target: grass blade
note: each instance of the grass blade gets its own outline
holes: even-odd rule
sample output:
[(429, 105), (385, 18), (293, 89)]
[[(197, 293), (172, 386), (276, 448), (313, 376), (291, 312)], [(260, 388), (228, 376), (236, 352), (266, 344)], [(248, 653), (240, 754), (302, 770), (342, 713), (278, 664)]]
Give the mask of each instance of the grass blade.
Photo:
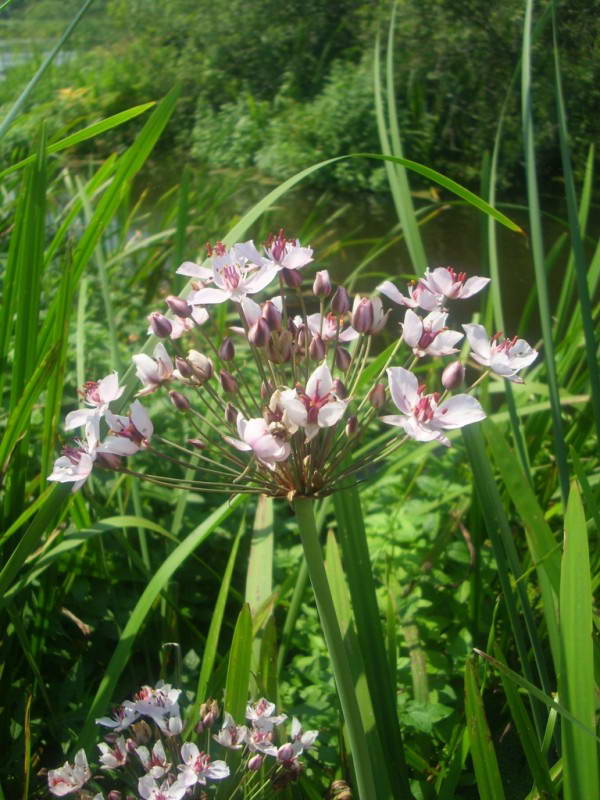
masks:
[(77, 25), (90, 6), (93, 0), (85, 0), (81, 8), (73, 18), (54, 47), (48, 54), (41, 65), (17, 99), (5, 117), (0, 124), (0, 139), (2, 138), (15, 118), (23, 107), (29, 96), (42, 77)]
[(238, 723), (244, 719), (248, 696), (253, 635), (252, 634), (252, 617), (249, 607), (246, 603), (240, 612), (235, 628), (229, 655), (225, 693), (224, 707)]
[(212, 615), (206, 640), (197, 684), (195, 701), (189, 712), (186, 730), (188, 735), (196, 723), (200, 705), (207, 699), (206, 694), (216, 658), (218, 642), (221, 630), (234, 567), (241, 539), (245, 529), (246, 522), (244, 517), (241, 523), (230, 553)]
[(546, 274), (544, 266), (544, 255), (540, 206), (536, 172), (535, 149), (532, 102), (531, 57), (531, 32), (533, 0), (527, 0), (523, 33), (522, 56), (522, 79), (521, 83), (523, 136), (532, 251), (544, 348), (544, 356), (550, 393), (551, 411), (553, 428), (554, 446), (559, 474), (559, 481), (563, 502), (566, 506), (569, 487), (569, 475), (560, 404), (552, 330), (552, 322)]
[(401, 734), (396, 710), (395, 689), (391, 682), (385, 645), (381, 624), (359, 496), (355, 489), (335, 493), (334, 500), (338, 529), (346, 574), (355, 617), (359, 645), (364, 664), (367, 681), (383, 749), (391, 788), (395, 796), (408, 795), (408, 781)]
[[(592, 607), (592, 591), (586, 521), (577, 485), (572, 483), (565, 520), (565, 532), (560, 591), (560, 629), (562, 649), (562, 670), (559, 682), (561, 700), (570, 713), (587, 727), (595, 728), (595, 697)], [(564, 767), (564, 800), (577, 800), (600, 796), (600, 787), (598, 777), (598, 751), (593, 739), (563, 718), (561, 730), (562, 734)]]
[(90, 746), (94, 733), (94, 719), (105, 708), (111, 697), (117, 682), (129, 659), (136, 637), (157, 597), (177, 569), (185, 560), (232, 512), (246, 501), (246, 496), (239, 495), (225, 502), (212, 513), (179, 544), (167, 558), (152, 578), (136, 604), (125, 627), (122, 632), (117, 646), (101, 679), (96, 693), (91, 703), (80, 737), (81, 747)]
[[(47, 155), (62, 151), (110, 130), (142, 114), (155, 105), (155, 100), (131, 108), (108, 117), (62, 139), (47, 145), (46, 150)], [(0, 180), (35, 161), (37, 155), (33, 154), (0, 172)]]
[(473, 660), (469, 657), (465, 666), (465, 705), (471, 752), (480, 800), (503, 800), (505, 796), (497, 760), (485, 714), (483, 703), (477, 682)]
[[(509, 680), (505, 674), (501, 673), (502, 684), (514, 723), (535, 785), (541, 794), (549, 798), (555, 798), (556, 796), (548, 768), (543, 756), (534, 728), (521, 698), (513, 683)], [(499, 661), (505, 662), (505, 659), (498, 646), (495, 648), (496, 656)]]
[(597, 357), (597, 345), (592, 314), (592, 307), (587, 282), (587, 271), (579, 220), (568, 136), (567, 121), (564, 101), (558, 49), (555, 13), (555, 3), (553, 3), (553, 42), (556, 95), (559, 129), (559, 137), (569, 224), (579, 299), (579, 304), (586, 346), (586, 356), (591, 392), (591, 400), (594, 416), (598, 441), (600, 441), (600, 373)]

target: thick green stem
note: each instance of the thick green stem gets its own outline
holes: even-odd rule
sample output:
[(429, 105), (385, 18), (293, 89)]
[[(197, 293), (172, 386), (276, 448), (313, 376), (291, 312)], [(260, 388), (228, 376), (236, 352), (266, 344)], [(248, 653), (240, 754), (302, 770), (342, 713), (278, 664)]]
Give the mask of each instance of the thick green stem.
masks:
[(350, 747), (353, 757), (359, 800), (372, 800), (376, 795), (366, 737), (356, 697), (355, 689), (326, 574), (314, 514), (314, 500), (307, 498), (295, 498), (294, 506), (305, 556), (323, 632), (331, 661), (338, 694), (347, 728)]

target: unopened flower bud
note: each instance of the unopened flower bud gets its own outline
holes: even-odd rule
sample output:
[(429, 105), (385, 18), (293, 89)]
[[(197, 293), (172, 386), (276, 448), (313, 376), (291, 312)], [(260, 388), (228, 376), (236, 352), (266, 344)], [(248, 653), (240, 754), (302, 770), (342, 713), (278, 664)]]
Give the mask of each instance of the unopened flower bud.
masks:
[(159, 312), (153, 312), (147, 317), (152, 331), (158, 338), (165, 338), (169, 337), (172, 331), (172, 324), (164, 315)]
[(107, 796), (107, 800), (122, 800), (122, 793), (118, 790), (113, 789), (111, 790), (110, 790)]
[(372, 328), (374, 320), (374, 314), (372, 301), (366, 297), (361, 297), (357, 296), (354, 301), (352, 312), (352, 327), (360, 333), (368, 332)]
[(177, 355), (175, 359), (175, 364), (178, 371), (183, 378), (190, 378), (194, 373), (192, 367), (187, 360)]
[(237, 382), (231, 373), (225, 370), (220, 370), (220, 380), (222, 388), (224, 392), (232, 394), (237, 392), (238, 388)]
[(235, 350), (234, 345), (230, 337), (226, 337), (222, 342), (218, 351), (219, 357), (222, 361), (232, 361), (235, 355)]
[(236, 425), (238, 415), (238, 411), (232, 404), (228, 402), (225, 409), (225, 418), (226, 422), (232, 425)]
[(378, 409), (382, 407), (385, 403), (386, 399), (386, 393), (384, 384), (380, 383), (376, 383), (370, 391), (368, 397), (369, 401), (373, 407), (373, 408)]
[(348, 294), (345, 288), (340, 285), (336, 290), (331, 301), (331, 308), (332, 312), (339, 315), (347, 313), (349, 311), (350, 305)]
[(142, 720), (131, 725), (130, 730), (134, 733), (134, 738), (138, 745), (144, 745), (148, 743), (152, 736), (152, 731), (148, 723)]
[(214, 375), (214, 368), (211, 359), (196, 350), (189, 350), (187, 359), (193, 370), (194, 375), (202, 382), (209, 380)]
[(337, 780), (332, 782), (327, 795), (328, 800), (352, 800), (352, 792), (347, 782), (343, 780)]
[(307, 345), (308, 336), (306, 328), (303, 326), (297, 329), (297, 333), (296, 340), (298, 348), (303, 349)]
[(337, 378), (333, 380), (333, 390), (336, 396), (340, 399), (344, 399), (348, 396), (348, 392), (346, 386), (341, 380)]
[(178, 316), (183, 318), (192, 316), (193, 308), (184, 299), (173, 295), (166, 296), (166, 302), (172, 312)]
[(188, 439), (187, 444), (196, 449), (197, 449), (201, 450), (206, 448), (206, 443), (199, 439)]
[(190, 409), (190, 404), (187, 398), (181, 393), (177, 391), (170, 391), (169, 396), (172, 403), (176, 409), (182, 411), (186, 411)]
[(348, 438), (352, 438), (357, 435), (359, 431), (359, 427), (358, 418), (354, 415), (349, 418), (345, 427), (345, 433)]
[(281, 763), (290, 761), (294, 756), (294, 749), (292, 743), (286, 743), (278, 748), (277, 756), (277, 760)]
[(255, 754), (248, 760), (247, 765), (248, 770), (253, 771), (257, 771), (261, 768), (263, 761), (263, 757), (259, 754)]
[(347, 371), (351, 364), (352, 358), (350, 354), (346, 349), (341, 347), (337, 347), (335, 353), (335, 363), (338, 368), (339, 369), (344, 372)]
[(102, 467), (109, 469), (118, 470), (121, 466), (121, 457), (118, 455), (110, 453), (97, 453), (96, 460), (96, 464)]
[(266, 347), (266, 353), (269, 360), (275, 363), (284, 363), (290, 360), (292, 355), (292, 343), (293, 339), (291, 333), (285, 329), (280, 331), (272, 333)]
[(275, 304), (271, 301), (268, 301), (263, 304), (262, 311), (262, 316), (271, 331), (280, 330), (282, 323), (282, 317), (281, 313)]
[(444, 370), (441, 377), (441, 382), (445, 389), (452, 390), (457, 388), (462, 385), (465, 375), (465, 369), (463, 363), (456, 361), (447, 365)]
[(301, 285), (302, 281), (302, 277), (299, 271), (294, 269), (283, 268), (280, 273), (284, 282), (287, 286), (291, 288), (296, 289)]
[(321, 336), (317, 334), (313, 338), (310, 344), (309, 348), (309, 352), (310, 358), (316, 361), (322, 361), (325, 356), (326, 350), (325, 344)]
[(329, 274), (327, 270), (321, 270), (316, 273), (315, 279), (313, 285), (313, 294), (318, 297), (326, 297), (331, 293), (332, 289)]
[(248, 332), (248, 339), (251, 344), (256, 347), (264, 347), (267, 343), (270, 337), (270, 329), (266, 321), (261, 316), (250, 328)]
[(268, 381), (263, 380), (261, 383), (260, 390), (261, 399), (266, 400), (272, 396), (274, 389), (271, 383)]

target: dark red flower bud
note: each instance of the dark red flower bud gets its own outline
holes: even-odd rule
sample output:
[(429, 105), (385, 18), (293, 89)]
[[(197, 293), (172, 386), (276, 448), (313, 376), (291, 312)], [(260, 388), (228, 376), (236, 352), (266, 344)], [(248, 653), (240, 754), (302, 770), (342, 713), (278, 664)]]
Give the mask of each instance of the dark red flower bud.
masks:
[(347, 371), (351, 364), (352, 358), (350, 354), (346, 349), (341, 347), (337, 347), (335, 353), (335, 363), (338, 368), (339, 369), (344, 372)]
[(350, 308), (350, 304), (348, 294), (345, 288), (340, 285), (336, 290), (331, 301), (331, 311), (336, 314), (340, 315), (348, 312)]
[(190, 404), (188, 400), (184, 395), (179, 392), (175, 391), (170, 391), (169, 394), (170, 399), (175, 408), (181, 411), (186, 411), (190, 409)]
[(232, 394), (237, 392), (238, 388), (238, 384), (233, 375), (225, 370), (220, 370), (220, 381), (224, 392)]
[(445, 389), (452, 390), (461, 386), (464, 380), (465, 374), (465, 369), (463, 364), (459, 361), (455, 361), (446, 366), (442, 374), (441, 381)]
[(173, 295), (166, 296), (166, 302), (172, 312), (178, 316), (185, 318), (191, 316), (193, 309), (184, 299)]
[(366, 297), (361, 297), (357, 296), (354, 302), (352, 312), (352, 327), (360, 333), (364, 333), (370, 331), (373, 326), (374, 318), (374, 313), (372, 301)]
[(326, 270), (321, 270), (316, 273), (315, 279), (313, 285), (313, 294), (318, 297), (326, 297), (331, 293), (332, 287), (328, 271)]
[(340, 399), (345, 399), (348, 395), (347, 389), (345, 385), (341, 380), (337, 378), (333, 380), (333, 390), (336, 396)]
[(232, 404), (228, 402), (225, 409), (225, 419), (227, 423), (234, 425), (237, 423), (238, 411)]
[(262, 311), (262, 316), (271, 331), (280, 330), (282, 322), (282, 317), (281, 313), (275, 304), (271, 301), (268, 301), (263, 304)]
[(322, 337), (317, 334), (312, 340), (309, 347), (309, 352), (310, 358), (316, 361), (322, 361), (325, 356), (326, 351), (326, 347)]
[(346, 437), (351, 438), (357, 435), (359, 431), (359, 425), (357, 417), (353, 415), (348, 420), (345, 429)]
[(300, 286), (302, 282), (302, 278), (301, 273), (297, 270), (293, 269), (283, 268), (280, 273), (284, 282), (287, 286), (291, 288), (296, 289)]
[(373, 408), (378, 409), (382, 407), (385, 403), (386, 399), (386, 393), (384, 384), (380, 383), (376, 383), (372, 388), (369, 393), (368, 398)]
[(261, 316), (250, 328), (248, 334), (248, 339), (251, 344), (256, 347), (264, 347), (267, 343), (270, 337), (270, 329), (266, 321)]
[(219, 349), (218, 353), (221, 360), (226, 361), (232, 361), (235, 355), (235, 350), (234, 345), (230, 337), (226, 337), (222, 342)]
[(153, 312), (147, 317), (152, 331), (158, 338), (165, 338), (169, 337), (172, 331), (172, 324), (164, 315), (159, 312)]
[(186, 378), (190, 378), (194, 374), (194, 370), (187, 360), (177, 355), (175, 359), (175, 364), (177, 369), (182, 377)]

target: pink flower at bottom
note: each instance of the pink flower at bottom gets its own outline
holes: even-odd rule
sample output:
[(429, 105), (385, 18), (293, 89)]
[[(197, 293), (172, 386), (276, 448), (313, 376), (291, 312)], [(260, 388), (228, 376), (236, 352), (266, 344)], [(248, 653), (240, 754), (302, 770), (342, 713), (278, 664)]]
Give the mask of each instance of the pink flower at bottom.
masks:
[(289, 443), (282, 441), (271, 434), (268, 426), (263, 418), (255, 418), (246, 420), (240, 412), (237, 418), (237, 428), (240, 438), (236, 439), (227, 435), (223, 438), (237, 449), (243, 451), (252, 451), (259, 461), (272, 470), (275, 469), (276, 463), (284, 461), (289, 457), (291, 450)]

